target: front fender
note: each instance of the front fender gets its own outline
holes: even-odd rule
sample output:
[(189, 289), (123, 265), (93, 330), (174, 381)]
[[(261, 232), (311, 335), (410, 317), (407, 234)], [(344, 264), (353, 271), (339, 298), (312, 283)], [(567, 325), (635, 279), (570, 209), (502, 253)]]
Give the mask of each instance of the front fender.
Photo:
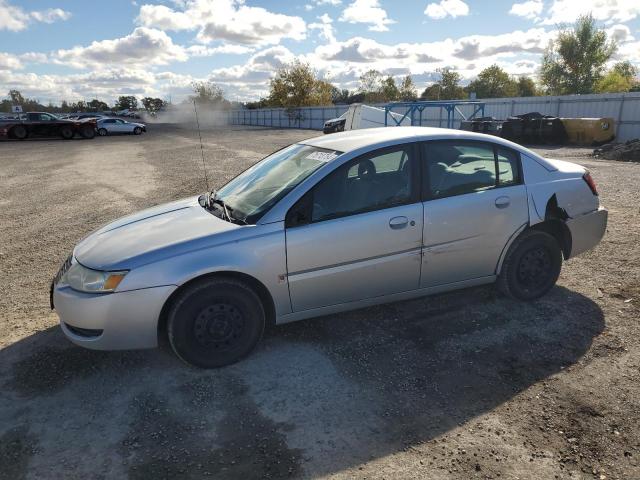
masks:
[(261, 233), (254, 236), (214, 246), (191, 251), (139, 267), (131, 270), (117, 290), (124, 291), (166, 285), (180, 286), (200, 276), (223, 271), (240, 273), (251, 276), (262, 283), (269, 291), (273, 299), (277, 316), (291, 312), (288, 286), (286, 282), (286, 263), (284, 222), (260, 226)]

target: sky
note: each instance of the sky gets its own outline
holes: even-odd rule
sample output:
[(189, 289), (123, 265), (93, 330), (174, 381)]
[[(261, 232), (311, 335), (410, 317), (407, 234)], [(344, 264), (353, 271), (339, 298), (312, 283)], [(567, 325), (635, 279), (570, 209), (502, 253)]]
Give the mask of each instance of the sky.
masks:
[(360, 74), (372, 68), (399, 79), (410, 73), (420, 91), (437, 78), (436, 69), (446, 67), (456, 69), (467, 83), (488, 65), (497, 64), (513, 75), (535, 75), (544, 49), (562, 26), (571, 24), (581, 14), (590, 12), (619, 46), (615, 60), (629, 60), (640, 67), (640, 0), (299, 0), (111, 0), (100, 2), (81, 0), (0, 0), (0, 98), (13, 88), (44, 103), (97, 99), (111, 103), (118, 95), (153, 96), (177, 102), (190, 93), (193, 81), (209, 80), (221, 86), (229, 100), (248, 101), (268, 95), (269, 80), (277, 68), (297, 58), (310, 64), (320, 75), (342, 88), (357, 89)]

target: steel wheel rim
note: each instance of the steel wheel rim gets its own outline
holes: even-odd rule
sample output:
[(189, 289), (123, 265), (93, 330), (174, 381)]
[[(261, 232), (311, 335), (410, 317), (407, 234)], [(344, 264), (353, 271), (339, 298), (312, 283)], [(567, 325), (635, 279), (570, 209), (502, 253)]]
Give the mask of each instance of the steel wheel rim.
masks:
[(196, 316), (193, 326), (193, 332), (197, 343), (203, 347), (215, 350), (226, 350), (234, 348), (241, 336), (244, 330), (245, 322), (244, 316), (240, 309), (233, 305), (228, 303), (218, 303), (209, 305), (202, 309)]
[(523, 285), (530, 288), (539, 288), (545, 285), (551, 277), (553, 268), (551, 254), (547, 248), (543, 247), (536, 247), (525, 252), (518, 263), (517, 274), (518, 281)]

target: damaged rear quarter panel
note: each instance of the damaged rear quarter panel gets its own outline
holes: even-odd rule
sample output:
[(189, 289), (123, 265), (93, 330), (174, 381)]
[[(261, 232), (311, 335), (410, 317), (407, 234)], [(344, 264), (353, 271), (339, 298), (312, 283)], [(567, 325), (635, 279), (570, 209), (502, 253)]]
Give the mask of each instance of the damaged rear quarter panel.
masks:
[(576, 164), (554, 160), (546, 160), (544, 164), (523, 153), (523, 170), (529, 202), (529, 212), (530, 226), (544, 221), (547, 204), (552, 197), (556, 195), (558, 207), (562, 208), (570, 218), (575, 218), (598, 209), (599, 205), (598, 197), (593, 194), (582, 177), (586, 169)]

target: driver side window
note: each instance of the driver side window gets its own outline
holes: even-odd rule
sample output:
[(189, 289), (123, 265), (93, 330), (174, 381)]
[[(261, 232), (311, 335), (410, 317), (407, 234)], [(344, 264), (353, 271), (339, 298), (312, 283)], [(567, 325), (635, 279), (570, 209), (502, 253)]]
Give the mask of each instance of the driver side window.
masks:
[(418, 177), (416, 154), (413, 145), (403, 145), (382, 150), (356, 159), (338, 168), (321, 181), (292, 208), (287, 216), (287, 227), (322, 221), (411, 203), (417, 191), (416, 181)]

